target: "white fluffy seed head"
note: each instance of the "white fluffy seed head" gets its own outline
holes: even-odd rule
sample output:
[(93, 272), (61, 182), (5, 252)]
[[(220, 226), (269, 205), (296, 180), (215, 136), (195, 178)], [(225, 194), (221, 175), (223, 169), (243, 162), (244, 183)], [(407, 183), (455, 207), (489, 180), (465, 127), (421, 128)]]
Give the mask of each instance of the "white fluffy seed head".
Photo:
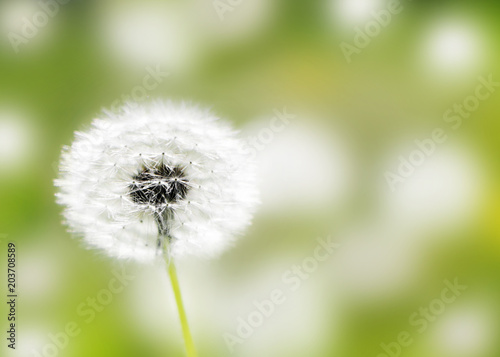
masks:
[(75, 133), (74, 143), (63, 150), (60, 168), (60, 176), (55, 183), (58, 188), (57, 201), (64, 206), (65, 220), (71, 231), (81, 236), (89, 246), (103, 249), (111, 256), (151, 263), (159, 254), (159, 243), (169, 245), (170, 254), (175, 257), (190, 255), (209, 257), (219, 254), (233, 242), (236, 235), (241, 234), (249, 224), (258, 201), (253, 166), (241, 149), (242, 145), (235, 131), (208, 111), (188, 104), (156, 101), (145, 105), (129, 103), (115, 113), (106, 111), (93, 121), (89, 131)]

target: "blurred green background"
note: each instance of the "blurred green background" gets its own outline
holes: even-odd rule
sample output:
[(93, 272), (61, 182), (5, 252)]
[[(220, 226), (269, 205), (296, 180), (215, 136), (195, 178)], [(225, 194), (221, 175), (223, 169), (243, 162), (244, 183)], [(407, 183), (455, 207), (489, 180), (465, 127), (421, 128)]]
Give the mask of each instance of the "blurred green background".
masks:
[[(238, 327), (275, 288), (283, 291), (287, 299), (246, 338), (235, 346), (232, 356), (311, 356), (376, 357), (391, 356), (381, 345), (392, 346), (392, 357), (500, 357), (500, 139), (500, 93), (491, 93), (456, 129), (442, 118), (445, 112), (475, 92), (479, 77), (500, 81), (498, 4), (490, 1), (401, 1), (402, 11), (392, 15), (362, 49), (347, 61), (340, 44), (354, 44), (354, 37), (390, 5), (384, 0), (121, 1), (115, 0), (52, 2), (5, 0), (0, 1), (0, 213), (2, 296), (6, 295), (6, 243), (15, 242), (18, 248), (18, 348), (12, 352), (2, 336), (2, 356), (184, 356), (180, 327), (168, 279), (163, 267), (114, 262), (100, 252), (87, 250), (66, 232), (53, 194), (60, 149), (71, 142), (74, 131), (84, 128), (102, 111), (135, 96), (138, 101), (157, 97), (194, 101), (232, 122), (258, 153), (262, 205), (248, 234), (218, 261), (180, 261), (179, 275), (199, 356), (231, 356), (223, 336), (227, 333), (237, 335)], [(413, 173), (391, 192), (385, 176), (388, 171), (396, 173), (401, 155), (407, 159), (419, 140), (427, 139), (437, 127), (448, 135)], [(293, 266), (303, 264), (317, 246), (317, 238), (330, 236), (341, 246), (303, 281), (297, 292), (282, 277)], [(439, 299), (447, 281), (457, 280), (468, 288), (452, 303), (428, 318), (428, 327), (420, 333), (409, 321), (411, 315)], [(91, 298), (103, 298), (115, 272), (124, 269), (135, 278), (105, 306), (96, 308), (93, 320), (78, 312)], [(284, 109), (295, 116), (287, 126), (262, 140), (276, 112)], [(153, 68), (166, 73), (153, 90), (136, 89)], [(398, 348), (393, 344), (404, 330), (412, 336), (411, 346)], [(60, 335), (72, 321), (79, 326), (78, 335), (66, 339)], [(6, 304), (2, 304), (2, 332), (7, 329)]]

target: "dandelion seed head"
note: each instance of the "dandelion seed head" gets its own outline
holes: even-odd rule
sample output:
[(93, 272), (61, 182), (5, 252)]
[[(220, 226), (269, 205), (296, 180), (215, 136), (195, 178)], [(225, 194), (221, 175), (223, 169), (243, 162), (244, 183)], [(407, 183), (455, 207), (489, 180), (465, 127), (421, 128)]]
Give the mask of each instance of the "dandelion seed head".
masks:
[(186, 197), (188, 189), (188, 183), (181, 167), (170, 167), (166, 164), (162, 164), (158, 167), (148, 168), (143, 168), (139, 174), (133, 177), (133, 181), (130, 187), (130, 194), (134, 202), (141, 204), (146, 204), (160, 207), (168, 203), (180, 201)]
[(131, 102), (116, 112), (106, 111), (93, 121), (89, 130), (75, 133), (75, 139), (72, 145), (63, 149), (60, 167), (60, 176), (55, 183), (58, 188), (57, 200), (64, 208), (65, 221), (72, 232), (81, 236), (87, 245), (103, 249), (111, 256), (149, 262), (157, 258), (159, 235), (168, 234), (170, 255), (178, 257), (190, 255), (210, 257), (221, 254), (250, 223), (258, 200), (253, 165), (243, 153), (236, 131), (208, 111), (185, 103), (155, 101), (141, 106)]

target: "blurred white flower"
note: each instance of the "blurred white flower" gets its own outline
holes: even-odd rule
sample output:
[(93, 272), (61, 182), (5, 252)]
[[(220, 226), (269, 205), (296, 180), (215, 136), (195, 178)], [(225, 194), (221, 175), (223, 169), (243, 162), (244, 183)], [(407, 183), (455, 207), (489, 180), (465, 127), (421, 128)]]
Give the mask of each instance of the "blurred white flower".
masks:
[(473, 357), (487, 355), (491, 353), (498, 327), (493, 317), (496, 312), (492, 305), (485, 301), (482, 301), (478, 304), (461, 306), (448, 313), (439, 322), (434, 333), (431, 338), (434, 349), (438, 351), (440, 356), (447, 357)]
[[(263, 207), (270, 210), (294, 210), (304, 212), (305, 207), (312, 212), (333, 203), (338, 203), (350, 193), (353, 170), (349, 162), (349, 149), (340, 135), (328, 133), (325, 129), (302, 123), (293, 123), (281, 132), (275, 133), (270, 143), (261, 143), (262, 148), (258, 155), (259, 175), (262, 179), (260, 183), (260, 189), (262, 193)], [(255, 128), (248, 128), (247, 135), (251, 137), (260, 129), (269, 127), (269, 122), (263, 122), (259, 125), (255, 124)]]
[[(276, 310), (271, 317), (265, 319), (262, 326), (256, 328), (251, 337), (242, 344), (236, 347), (239, 356), (244, 357), (264, 356), (268, 355), (277, 356), (322, 356), (322, 342), (326, 340), (335, 343), (338, 337), (335, 330), (328, 330), (332, 327), (326, 323), (325, 314), (331, 314), (331, 310), (335, 310), (334, 302), (325, 300), (322, 295), (324, 286), (315, 281), (308, 281), (308, 287), (293, 293), (284, 290), (285, 302), (275, 307)], [(284, 341), (294, 341), (288, 344)], [(329, 321), (333, 325), (334, 321)], [(327, 336), (325, 330), (329, 332)]]
[(23, 24), (23, 19), (31, 17), (38, 9), (37, 4), (32, 1), (21, 0), (17, 1), (2, 2), (0, 5), (0, 23), (3, 31), (6, 33), (13, 31), (16, 32), (20, 32)]
[(57, 15), (60, 11), (61, 4), (56, 1), (51, 2), (46, 1), (18, 0), (16, 1), (4, 1), (0, 2), (0, 28), (4, 33), (7, 40), (8, 48), (6, 53), (32, 53), (44, 48), (46, 44), (55, 38), (56, 32), (55, 24), (58, 23)]
[(196, 16), (196, 20), (193, 24), (198, 32), (204, 36), (205, 40), (209, 42), (232, 41), (236, 42), (247, 40), (251, 37), (259, 33), (272, 23), (270, 22), (276, 14), (276, 2), (265, 0), (240, 1), (234, 0), (215, 0), (213, 1), (201, 1), (197, 2), (192, 15)]
[(411, 242), (412, 240), (405, 237), (405, 233), (396, 230), (390, 225), (376, 222), (370, 224), (357, 226), (343, 235), (342, 249), (339, 250), (331, 264), (331, 270), (336, 291), (342, 293), (350, 301), (356, 300), (363, 303), (382, 302), (401, 295), (408, 290), (424, 270), (421, 264), (420, 253)]
[(416, 167), (415, 172), (405, 182), (400, 184), (394, 193), (386, 192), (384, 212), (387, 220), (392, 222), (408, 232), (424, 232), (435, 229), (457, 229), (472, 219), (482, 196), (483, 178), (480, 163), (467, 149), (456, 145), (446, 147), (440, 147), (420, 167)]
[(31, 249), (25, 253), (26, 262), (18, 267), (19, 275), (23, 277), (24, 283), (19, 288), (30, 303), (35, 303), (40, 304), (52, 298), (54, 293), (60, 288), (60, 283), (63, 279), (61, 269), (58, 269), (59, 263), (53, 255), (55, 249), (49, 250), (54, 247), (47, 247), (47, 245), (41, 247), (37, 245), (36, 249)]
[(99, 33), (103, 39), (105, 48), (114, 56), (125, 63), (141, 68), (146, 65), (162, 65), (178, 72), (189, 66), (197, 57), (194, 53), (198, 47), (197, 38), (198, 34), (194, 32), (189, 21), (182, 20), (191, 17), (185, 4), (161, 3), (137, 3), (124, 6), (122, 2), (118, 2), (115, 6), (107, 3), (98, 4), (102, 16)]
[(429, 72), (441, 78), (448, 75), (452, 78), (462, 78), (469, 74), (476, 74), (480, 69), (481, 64), (484, 59), (485, 46), (479, 28), (466, 19), (458, 19), (438, 18), (435, 24), (430, 24), (428, 32), (423, 40), (422, 48), (418, 49), (423, 56), (423, 62)]
[(233, 240), (234, 235), (250, 224), (257, 198), (251, 164), (240, 151), (241, 142), (235, 136), (236, 132), (209, 112), (188, 104), (157, 101), (143, 106), (130, 103), (116, 113), (105, 111), (100, 118), (94, 120), (91, 129), (85, 132), (77, 132), (75, 141), (62, 152), (61, 177), (55, 182), (61, 191), (57, 194), (59, 203), (65, 206), (64, 214), (71, 231), (82, 234), (88, 245), (105, 249), (111, 256), (147, 261), (153, 260), (162, 245), (167, 243), (172, 256), (189, 255), (212, 256), (222, 252)]
[(15, 174), (21, 171), (33, 157), (34, 148), (37, 144), (34, 133), (34, 129), (29, 121), (25, 118), (26, 117), (15, 111), (1, 109), (0, 116), (0, 166), (2, 174)]
[(363, 25), (367, 22), (372, 19), (374, 10), (375, 11), (383, 8), (385, 1), (381, 0), (331, 0), (327, 3), (330, 8), (328, 13), (335, 17), (334, 23), (350, 28), (357, 25)]
[[(47, 326), (36, 326), (31, 322), (23, 324), (25, 325), (23, 333), (23, 343), (16, 344), (15, 353), (25, 356), (34, 355), (33, 351), (40, 351), (44, 345), (46, 341), (47, 337), (45, 331)], [(9, 356), (8, 352), (6, 352), (5, 356)], [(4, 349), (7, 350), (7, 348)]]

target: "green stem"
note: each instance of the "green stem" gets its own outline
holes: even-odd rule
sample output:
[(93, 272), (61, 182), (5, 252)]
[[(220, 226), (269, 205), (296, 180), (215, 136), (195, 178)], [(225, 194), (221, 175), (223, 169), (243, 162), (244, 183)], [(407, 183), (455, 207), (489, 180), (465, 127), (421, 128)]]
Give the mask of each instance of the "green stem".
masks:
[(176, 301), (180, 319), (186, 350), (188, 357), (196, 357), (196, 352), (193, 341), (188, 324), (186, 313), (183, 304), (180, 289), (175, 266), (173, 260), (165, 259), (168, 266), (168, 271), (171, 281)]

